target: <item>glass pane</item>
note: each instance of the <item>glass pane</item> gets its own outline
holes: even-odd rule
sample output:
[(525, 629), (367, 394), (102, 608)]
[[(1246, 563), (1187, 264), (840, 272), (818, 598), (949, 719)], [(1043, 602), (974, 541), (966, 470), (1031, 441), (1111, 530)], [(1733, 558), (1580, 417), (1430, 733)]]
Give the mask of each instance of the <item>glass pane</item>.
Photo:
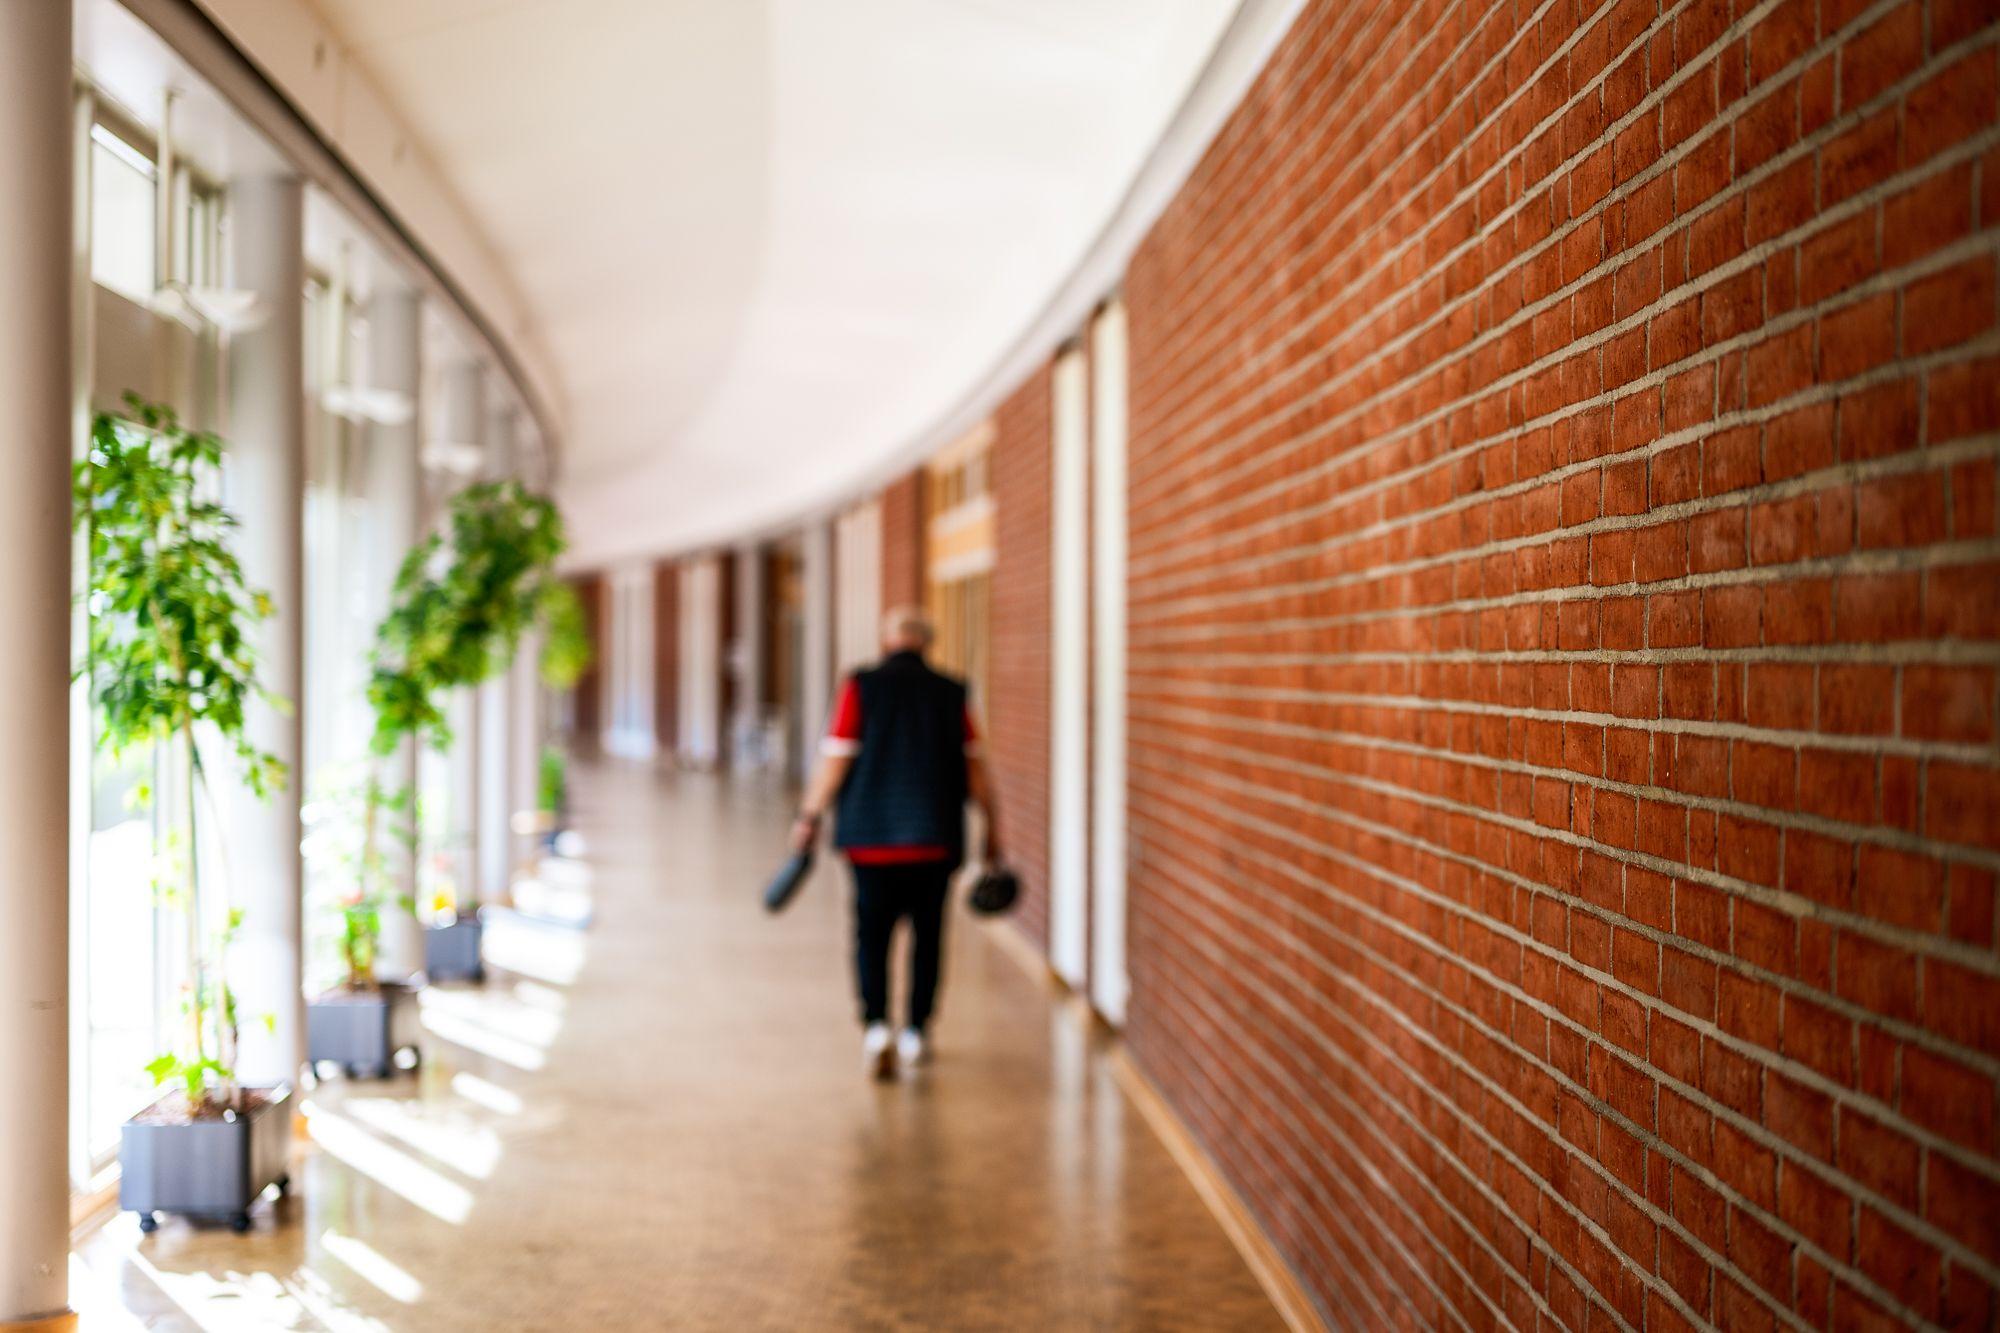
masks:
[(155, 182), (151, 164), (137, 151), (99, 125), (93, 130), (91, 207), (92, 239), (92, 276), (98, 283), (138, 301), (149, 301), (155, 289)]
[(156, 1096), (143, 1066), (157, 1054), (157, 965), (152, 824), (149, 813), (133, 804), (133, 791), (151, 778), (151, 749), (131, 750), (117, 760), (100, 752), (92, 761), (92, 827), (88, 854), (89, 1044), (88, 1147), (93, 1157), (115, 1146), (122, 1121)]

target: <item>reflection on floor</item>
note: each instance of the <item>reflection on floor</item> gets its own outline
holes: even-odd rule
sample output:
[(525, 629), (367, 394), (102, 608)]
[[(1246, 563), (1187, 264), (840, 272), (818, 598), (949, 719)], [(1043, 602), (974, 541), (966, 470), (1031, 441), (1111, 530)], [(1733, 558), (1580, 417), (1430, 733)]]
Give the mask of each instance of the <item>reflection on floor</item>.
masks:
[(143, 1239), (127, 1213), (89, 1237), (73, 1263), (84, 1330), (1027, 1329), (1250, 1329), (1282, 1327), (1248, 1270), (1116, 1084), (1101, 1053), (970, 917), (956, 914), (934, 1065), (890, 1086), (862, 1079), (844, 953), (846, 886), (837, 868), (824, 868), (783, 918), (765, 918), (756, 897), (786, 822), (781, 795), (719, 780), (607, 765), (579, 773), (580, 816), (595, 864), (595, 925), (586, 933), (514, 919), (488, 932), (495, 974), (484, 989), (439, 990), (425, 999), (426, 1064), (390, 1083), (323, 1083), (306, 1098), (312, 1136), (296, 1198), (260, 1205), (249, 1237), (171, 1220)]

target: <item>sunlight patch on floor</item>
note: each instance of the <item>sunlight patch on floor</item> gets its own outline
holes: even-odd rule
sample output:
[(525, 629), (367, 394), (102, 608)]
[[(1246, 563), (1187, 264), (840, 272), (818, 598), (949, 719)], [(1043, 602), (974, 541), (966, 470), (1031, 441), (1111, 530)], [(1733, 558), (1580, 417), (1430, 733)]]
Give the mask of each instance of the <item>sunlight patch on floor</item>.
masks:
[(456, 1108), (400, 1098), (367, 1098), (350, 1096), (342, 1101), (340, 1110), (372, 1131), (397, 1140), (471, 1180), (489, 1179), (502, 1153), (498, 1135)]
[(433, 1005), (425, 1005), (422, 1016), (423, 1026), (436, 1036), (470, 1051), (492, 1058), (522, 1071), (533, 1072), (542, 1069), (546, 1061), (543, 1050), (534, 1044), (495, 1032), (477, 1023)]
[(503, 1116), (515, 1116), (520, 1114), (524, 1106), (523, 1100), (518, 1094), (471, 1073), (462, 1071), (452, 1075), (451, 1090), (462, 1099)]
[(484, 957), (489, 964), (515, 974), (555, 986), (566, 986), (574, 983), (581, 970), (586, 950), (585, 938), (580, 932), (561, 927), (541, 926), (514, 918), (504, 913), (494, 912), (483, 942)]
[(377, 1137), (351, 1119), (308, 1099), (302, 1106), (313, 1142), (335, 1159), (440, 1220), (456, 1225), (462, 1224), (471, 1211), (472, 1197), (469, 1191), (411, 1156)]
[(407, 1272), (359, 1239), (328, 1230), (320, 1237), (320, 1245), (324, 1253), (345, 1266), (356, 1275), (387, 1296), (404, 1304), (413, 1304), (422, 1297), (422, 1284)]

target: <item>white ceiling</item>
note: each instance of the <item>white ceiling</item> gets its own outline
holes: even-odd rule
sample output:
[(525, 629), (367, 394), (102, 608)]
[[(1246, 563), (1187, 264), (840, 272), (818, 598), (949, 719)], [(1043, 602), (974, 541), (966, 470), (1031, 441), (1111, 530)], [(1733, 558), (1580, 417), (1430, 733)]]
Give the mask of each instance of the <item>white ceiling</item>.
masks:
[(481, 226), (525, 297), (560, 374), (567, 415), (562, 488), (581, 564), (731, 539), (852, 496), (944, 421), (1019, 339), (1105, 226), (1225, 30), (1237, 0), (424, 0), (317, 0), (354, 60), (374, 75)]

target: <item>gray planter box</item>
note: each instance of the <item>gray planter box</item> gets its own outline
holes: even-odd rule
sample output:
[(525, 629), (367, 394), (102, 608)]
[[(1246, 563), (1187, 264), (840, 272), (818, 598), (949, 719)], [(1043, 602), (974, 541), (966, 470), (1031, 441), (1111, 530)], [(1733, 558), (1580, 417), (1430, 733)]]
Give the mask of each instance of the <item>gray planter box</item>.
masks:
[(243, 1112), (210, 1119), (147, 1121), (142, 1114), (123, 1125), (120, 1152), (120, 1208), (138, 1212), (141, 1231), (155, 1231), (160, 1211), (228, 1223), (239, 1233), (250, 1229), (249, 1207), (272, 1183), (287, 1191), (292, 1121), (291, 1090), (281, 1087), (254, 1090), (263, 1096)]
[(350, 1077), (372, 1076), (387, 1079), (394, 1071), (394, 1056), (402, 1049), (416, 1050), (419, 1023), (415, 989), (401, 982), (383, 982), (373, 991), (332, 990), (308, 1002), (308, 1062), (315, 1066), (328, 1063), (340, 1066)]
[(451, 925), (431, 926), (425, 929), (425, 969), (427, 980), (434, 983), (456, 981), (484, 982), (485, 976), (482, 954), (483, 924), (477, 914), (459, 917)]

